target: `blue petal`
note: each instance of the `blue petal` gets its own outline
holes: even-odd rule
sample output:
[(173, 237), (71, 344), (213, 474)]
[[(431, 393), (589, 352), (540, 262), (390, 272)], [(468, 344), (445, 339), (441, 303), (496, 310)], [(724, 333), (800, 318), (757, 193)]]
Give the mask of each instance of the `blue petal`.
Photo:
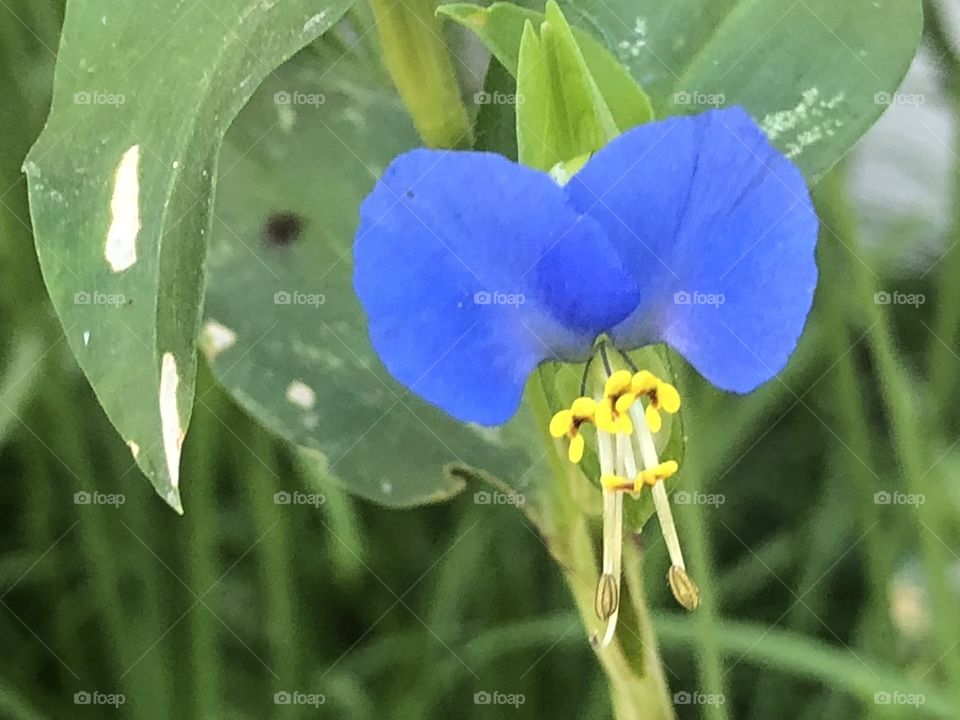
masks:
[(369, 319), (371, 342), (390, 373), (414, 392), (461, 420), (490, 424), (504, 423), (517, 410), (528, 375), (539, 363), (547, 359), (582, 360), (588, 355), (596, 335), (622, 321), (638, 304), (638, 291), (598, 225), (568, 206), (564, 192), (548, 176), (489, 153), (416, 150), (396, 158), (361, 207), (361, 221), (355, 244), (355, 287)]
[(644, 125), (627, 132), (596, 153), (566, 187), (572, 205), (601, 225), (641, 288), (644, 298), (634, 313), (611, 333), (618, 346), (630, 348), (663, 340), (678, 350), (716, 387), (746, 393), (782, 370), (800, 335), (812, 303), (817, 276), (814, 254), (819, 225), (804, 181), (798, 169), (769, 143), (765, 135), (742, 109), (734, 108)]

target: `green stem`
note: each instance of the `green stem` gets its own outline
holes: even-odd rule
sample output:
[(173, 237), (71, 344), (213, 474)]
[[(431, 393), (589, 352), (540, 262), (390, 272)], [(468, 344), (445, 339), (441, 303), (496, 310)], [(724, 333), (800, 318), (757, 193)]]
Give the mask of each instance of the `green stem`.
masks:
[(434, 0), (370, 0), (374, 14), (385, 61), (391, 76), (422, 139), (429, 147), (452, 148), (471, 146), (473, 140), (469, 117), (461, 98), (459, 87), (449, 51), (435, 13), (436, 5)]
[[(624, 565), (624, 587), (629, 590), (631, 608), (623, 608), (616, 638), (606, 649), (593, 648), (608, 680), (615, 717), (619, 720), (669, 720), (675, 717), (642, 587), (641, 563), (637, 552), (627, 543), (628, 558)], [(556, 444), (546, 431), (550, 414), (546, 395), (538, 377), (528, 385), (528, 397), (537, 420), (542, 428), (555, 478), (554, 492), (543, 494), (543, 505), (529, 513), (542, 533), (554, 557), (563, 569), (564, 575), (589, 637), (600, 625), (595, 613), (595, 595), (599, 574), (594, 534), (583, 507), (575, 500), (576, 484), (583, 481), (578, 474), (572, 473), (557, 452)], [(628, 651), (638, 646), (640, 654)]]

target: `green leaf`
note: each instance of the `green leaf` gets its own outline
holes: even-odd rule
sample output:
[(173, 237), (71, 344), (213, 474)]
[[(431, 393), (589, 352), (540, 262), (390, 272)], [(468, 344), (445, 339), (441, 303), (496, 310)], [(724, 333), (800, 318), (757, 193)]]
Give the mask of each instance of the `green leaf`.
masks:
[[(585, 64), (609, 110), (617, 127), (621, 132), (653, 119), (653, 112), (648, 97), (629, 73), (609, 50), (591, 34), (573, 27), (572, 35)], [(544, 13), (519, 7), (509, 3), (498, 2), (487, 8), (471, 4), (450, 4), (439, 7), (438, 12), (476, 33), (494, 56), (513, 77), (517, 78), (522, 35), (527, 21), (539, 28), (546, 19)], [(556, 16), (563, 17), (554, 4)]]
[[(528, 441), (524, 412), (507, 427), (492, 429), (459, 423), (411, 393), (387, 373), (369, 342), (365, 316), (354, 291), (351, 252), (358, 219), (357, 208), (391, 159), (420, 142), (398, 96), (377, 67), (364, 66), (361, 56), (311, 49), (278, 70), (261, 88), (231, 128), (224, 145), (224, 173), (218, 193), (208, 268), (209, 275), (202, 347), (219, 382), (259, 422), (301, 449), (318, 475), (328, 476), (358, 494), (387, 505), (404, 506), (445, 499), (463, 488), (465, 480), (493, 475), (521, 488), (542, 446)], [(275, 105), (274, 94), (293, 91), (324, 98), (322, 104), (297, 107)]]
[(704, 111), (716, 106), (743, 105), (766, 130), (776, 145), (795, 160), (810, 180), (816, 180), (842, 158), (885, 109), (910, 64), (920, 39), (923, 19), (920, 0), (877, 2), (873, 0), (678, 0), (668, 3), (638, 3), (634, 0), (606, 0), (602, 3), (568, 3), (563, 6), (572, 23), (592, 27), (618, 52), (619, 58), (650, 95), (658, 117)]
[(58, 60), (52, 108), (47, 125), (25, 162), (36, 244), (47, 288), (65, 329), (69, 344), (107, 413), (158, 492), (179, 512), (179, 449), (190, 418), (196, 365), (195, 344), (202, 303), (203, 265), (220, 141), (231, 121), (265, 76), (295, 51), (327, 29), (348, 8), (348, 0), (268, 2), (261, 0), (214, 0), (176, 5), (160, 0), (69, 1)]
[(520, 162), (530, 167), (546, 170), (571, 159), (586, 156), (602, 147), (619, 133), (608, 107), (585, 63), (570, 28), (556, 4), (550, 2), (538, 38), (530, 21), (525, 22), (519, 53), (517, 77), (517, 143)]

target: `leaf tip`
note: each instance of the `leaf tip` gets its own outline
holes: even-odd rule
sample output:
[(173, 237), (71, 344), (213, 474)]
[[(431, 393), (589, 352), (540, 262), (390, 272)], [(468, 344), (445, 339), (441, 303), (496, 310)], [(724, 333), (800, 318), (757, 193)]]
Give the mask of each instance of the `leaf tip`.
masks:
[(178, 489), (172, 488), (164, 497), (164, 499), (171, 508), (180, 516), (184, 516), (184, 511), (179, 491)]
[(179, 502), (178, 488), (179, 484), (179, 468), (184, 432), (180, 425), (180, 417), (178, 408), (177, 393), (179, 378), (176, 361), (172, 353), (166, 352), (162, 356), (159, 392), (159, 404), (162, 442), (167, 472), (171, 487), (170, 492), (174, 494), (176, 505), (168, 498), (175, 510)]

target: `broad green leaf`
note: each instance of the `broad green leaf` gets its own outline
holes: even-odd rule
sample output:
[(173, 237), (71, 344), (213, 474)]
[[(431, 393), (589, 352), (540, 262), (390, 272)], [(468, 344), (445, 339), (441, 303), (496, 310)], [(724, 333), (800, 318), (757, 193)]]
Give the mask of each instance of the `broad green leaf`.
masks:
[(202, 303), (203, 265), (220, 141), (231, 121), (266, 75), (295, 51), (327, 29), (348, 8), (348, 0), (265, 2), (261, 0), (215, 0), (176, 4), (159, 0), (69, 1), (57, 65), (52, 107), (46, 127), (25, 162), (37, 249), (48, 291), (64, 326), (69, 344), (107, 413), (156, 490), (179, 512), (179, 450), (189, 421), (194, 392), (195, 344)]
[(920, 0), (718, 0), (676, 0), (667, 4), (643, 0), (611, 0), (600, 3), (564, 3), (564, 11), (571, 22), (597, 31), (651, 96), (657, 116), (702, 112), (716, 106), (742, 105), (759, 121), (775, 144), (796, 162), (812, 181), (831, 168), (875, 121), (891, 101), (913, 57), (920, 39), (923, 18)]
[[(534, 474), (528, 472), (542, 453), (542, 442), (527, 442), (525, 410), (511, 425), (493, 430), (459, 423), (417, 397), (387, 374), (370, 344), (364, 314), (353, 289), (352, 250), (359, 205), (389, 161), (420, 142), (390, 82), (375, 68), (363, 67), (359, 56), (328, 53), (322, 49), (306, 51), (272, 75), (237, 119), (224, 144), (224, 173), (220, 182), (209, 256), (207, 298), (201, 345), (219, 382), (260, 423), (300, 448), (319, 474), (330, 476), (351, 491), (385, 504), (399, 506), (442, 500), (464, 488), (464, 479), (495, 476), (520, 489)], [(277, 105), (278, 93), (296, 93), (317, 98), (313, 105)]]
[[(546, 19), (544, 13), (516, 6), (508, 3), (498, 2), (487, 8), (471, 4), (447, 4), (438, 8), (438, 12), (476, 33), (493, 55), (513, 77), (517, 77), (521, 41), (525, 23), (529, 22), (538, 29)], [(622, 131), (651, 120), (654, 113), (646, 94), (609, 50), (591, 34), (573, 27), (573, 36), (588, 69), (611, 113), (618, 129)]]
[(602, 147), (619, 133), (609, 109), (592, 76), (574, 39), (570, 28), (556, 4), (548, 3), (539, 38), (529, 20), (525, 23), (520, 46), (517, 75), (517, 143), (520, 162), (535, 169), (549, 170), (560, 163), (589, 155)]

